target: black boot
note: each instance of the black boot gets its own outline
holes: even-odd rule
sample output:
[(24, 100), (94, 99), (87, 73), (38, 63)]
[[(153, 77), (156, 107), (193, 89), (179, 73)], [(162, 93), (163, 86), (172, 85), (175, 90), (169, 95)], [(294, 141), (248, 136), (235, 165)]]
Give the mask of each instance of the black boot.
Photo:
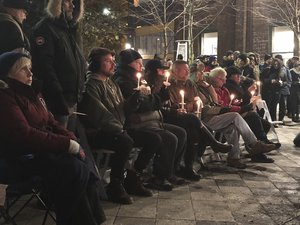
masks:
[(133, 202), (133, 200), (128, 194), (125, 190), (124, 188), (121, 180), (116, 178), (111, 178), (111, 180), (106, 189), (108, 200), (114, 202), (122, 204), (132, 204)]
[(204, 137), (203, 137), (212, 148), (214, 152), (228, 153), (232, 148), (233, 146), (230, 144), (222, 143), (216, 140), (215, 138), (208, 128), (203, 124), (203, 126), (201, 128), (202, 133)]
[(127, 170), (127, 175), (124, 181), (124, 187), (126, 190), (128, 194), (132, 194), (133, 195), (149, 197), (153, 195), (151, 191), (145, 188), (141, 180), (140, 175), (136, 172), (132, 170)]

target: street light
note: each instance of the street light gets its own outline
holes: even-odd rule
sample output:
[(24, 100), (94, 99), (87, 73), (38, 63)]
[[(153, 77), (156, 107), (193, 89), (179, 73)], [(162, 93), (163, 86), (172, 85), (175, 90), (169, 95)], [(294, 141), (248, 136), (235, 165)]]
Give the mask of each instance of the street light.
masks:
[(125, 45), (125, 49), (131, 49), (131, 44), (130, 43), (126, 43)]
[(104, 8), (103, 11), (103, 15), (107, 16), (111, 14), (111, 12), (109, 8)]

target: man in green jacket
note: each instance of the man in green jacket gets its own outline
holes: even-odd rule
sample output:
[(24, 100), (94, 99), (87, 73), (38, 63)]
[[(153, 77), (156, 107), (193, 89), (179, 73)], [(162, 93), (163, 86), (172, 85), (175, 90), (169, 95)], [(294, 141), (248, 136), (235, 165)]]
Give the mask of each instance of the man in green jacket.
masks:
[[(107, 188), (107, 193), (109, 200), (123, 204), (130, 204), (133, 202), (128, 194), (132, 194), (142, 196), (152, 196), (152, 192), (144, 187), (140, 179), (139, 174), (145, 168), (139, 168), (135, 162), (134, 170), (127, 170), (127, 175), (124, 181), (124, 167), (134, 143), (126, 132), (123, 127), (125, 121), (125, 117), (123, 108), (124, 104), (124, 99), (118, 86), (109, 78), (114, 74), (115, 66), (114, 52), (104, 48), (94, 48), (89, 55), (89, 64), (88, 73), (82, 100), (79, 105), (79, 111), (86, 113), (88, 116), (81, 118), (86, 129), (90, 146), (97, 148), (106, 148), (115, 151), (111, 160), (111, 181)], [(138, 157), (137, 161), (142, 160)], [(145, 162), (141, 165), (147, 165)]]

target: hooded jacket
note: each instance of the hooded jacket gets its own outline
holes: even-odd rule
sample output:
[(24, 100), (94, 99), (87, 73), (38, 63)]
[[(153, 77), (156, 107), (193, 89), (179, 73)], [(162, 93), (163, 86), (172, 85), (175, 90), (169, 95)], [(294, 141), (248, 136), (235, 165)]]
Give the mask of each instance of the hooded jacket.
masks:
[(17, 49), (21, 49), (23, 50), (30, 51), (30, 46), (29, 41), (22, 29), (22, 25), (17, 22), (12, 16), (6, 13), (2, 12), (0, 14), (0, 33), (3, 35), (0, 35), (0, 54)]
[(34, 75), (44, 83), (42, 91), (48, 106), (51, 112), (57, 115), (68, 115), (68, 108), (74, 105), (79, 101), (83, 87), (86, 70), (86, 63), (78, 44), (77, 39), (77, 23), (82, 18), (83, 10), (83, 0), (78, 0), (73, 2), (74, 6), (73, 17), (72, 21), (67, 21), (61, 9), (62, 0), (50, 0), (46, 9), (47, 15), (40, 21), (36, 24), (33, 30), (33, 35), (31, 39), (33, 70)]

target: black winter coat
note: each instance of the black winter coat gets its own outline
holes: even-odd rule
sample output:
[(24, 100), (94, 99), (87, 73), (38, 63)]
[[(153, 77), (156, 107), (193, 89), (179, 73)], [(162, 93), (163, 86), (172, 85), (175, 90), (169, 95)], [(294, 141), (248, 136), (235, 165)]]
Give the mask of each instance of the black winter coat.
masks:
[(0, 39), (0, 54), (17, 49), (19, 49), (23, 48), (28, 51), (30, 51), (30, 46), (29, 41), (22, 29), (22, 25), (21, 25), (12, 17), (8, 14), (4, 13), (0, 13), (0, 34), (1, 32)]
[(86, 63), (76, 40), (76, 35), (77, 29), (76, 25), (70, 24), (61, 16), (59, 19), (54, 19), (47, 17), (43, 18), (34, 28), (33, 35), (31, 39), (33, 63), (33, 74), (44, 83), (42, 91), (48, 106), (51, 112), (57, 115), (68, 115), (68, 106), (73, 106), (79, 101), (84, 84), (86, 69)]

